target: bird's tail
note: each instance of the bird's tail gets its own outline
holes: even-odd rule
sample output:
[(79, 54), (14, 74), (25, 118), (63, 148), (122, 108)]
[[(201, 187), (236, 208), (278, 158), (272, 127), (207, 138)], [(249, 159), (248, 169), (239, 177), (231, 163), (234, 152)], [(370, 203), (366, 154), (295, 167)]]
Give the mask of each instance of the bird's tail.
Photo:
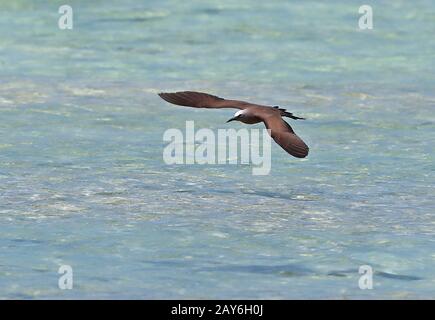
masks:
[(277, 106), (273, 107), (281, 111), (281, 116), (283, 116), (291, 118), (297, 120), (305, 120), (305, 118), (295, 116), (294, 114), (293, 116), (293, 113), (286, 111), (286, 109), (281, 108)]
[(283, 113), (283, 117), (284, 116), (297, 120), (305, 120), (305, 118), (301, 117), (294, 116), (292, 113), (286, 111)]

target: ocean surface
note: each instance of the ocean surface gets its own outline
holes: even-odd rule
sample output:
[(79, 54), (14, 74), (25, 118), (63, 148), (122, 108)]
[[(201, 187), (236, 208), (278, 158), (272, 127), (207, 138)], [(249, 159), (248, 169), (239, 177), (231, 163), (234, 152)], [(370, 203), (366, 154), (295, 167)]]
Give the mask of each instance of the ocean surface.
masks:
[[(360, 1), (198, 1), (133, 0), (113, 1), (68, 1), (74, 12), (73, 30), (58, 29), (59, 8), (65, 1), (0, 0), (0, 299), (126, 299), (244, 299), (392, 299), (435, 298), (435, 1), (372, 1), (374, 30), (359, 30), (358, 25)], [(234, 110), (197, 110), (169, 105), (155, 94), (161, 91), (200, 90), (224, 97), (284, 107), (307, 121), (288, 121), (310, 147), (310, 155), (302, 160), (288, 156), (277, 144), (272, 145), (272, 172), (265, 176), (252, 176), (252, 165), (167, 165), (163, 160), (163, 133), (169, 128), (185, 129), (185, 121), (195, 120), (195, 128), (244, 128), (243, 123), (225, 123)], [(69, 264), (73, 270), (73, 290), (60, 290), (58, 267)], [(373, 290), (360, 290), (358, 270), (364, 264), (373, 268)]]

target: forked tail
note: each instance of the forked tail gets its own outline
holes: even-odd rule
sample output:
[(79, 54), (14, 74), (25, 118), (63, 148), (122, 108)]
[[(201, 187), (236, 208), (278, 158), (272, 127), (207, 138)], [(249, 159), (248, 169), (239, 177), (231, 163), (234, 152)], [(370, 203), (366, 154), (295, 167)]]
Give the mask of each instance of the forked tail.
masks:
[(280, 110), (281, 112), (281, 116), (283, 116), (291, 118), (297, 120), (305, 120), (305, 118), (294, 116), (296, 115), (292, 115), (294, 114), (285, 110), (287, 109), (280, 108), (279, 106), (274, 106), (274, 108)]

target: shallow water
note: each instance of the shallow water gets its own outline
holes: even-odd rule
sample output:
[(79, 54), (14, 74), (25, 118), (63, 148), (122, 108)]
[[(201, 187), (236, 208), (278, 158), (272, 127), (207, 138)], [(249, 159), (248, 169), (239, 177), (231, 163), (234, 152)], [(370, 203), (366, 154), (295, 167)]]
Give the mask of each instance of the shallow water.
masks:
[[(434, 153), (435, 132), (434, 57), (435, 6), (432, 1), (395, 2), (373, 1), (374, 31), (358, 31), (358, 1), (329, 1), (323, 4), (312, 1), (271, 1), (253, 6), (250, 1), (160, 1), (74, 1), (74, 31), (62, 31), (57, 28), (57, 2), (1, 1), (0, 33), (0, 298), (364, 298), (435, 298), (435, 194)], [(200, 90), (223, 96), (282, 106), (309, 120), (290, 123), (311, 148), (308, 159), (289, 158), (278, 146), (272, 145), (272, 169), (269, 176), (252, 176), (250, 165), (166, 165), (162, 159), (164, 130), (171, 128), (184, 129), (186, 120), (195, 120), (196, 128), (241, 128), (243, 124), (225, 124), (232, 110), (192, 110), (168, 105), (156, 95), (157, 91)], [(59, 290), (57, 268), (65, 263), (74, 269), (74, 290)], [(374, 290), (358, 289), (358, 267), (367, 264), (374, 268)]]

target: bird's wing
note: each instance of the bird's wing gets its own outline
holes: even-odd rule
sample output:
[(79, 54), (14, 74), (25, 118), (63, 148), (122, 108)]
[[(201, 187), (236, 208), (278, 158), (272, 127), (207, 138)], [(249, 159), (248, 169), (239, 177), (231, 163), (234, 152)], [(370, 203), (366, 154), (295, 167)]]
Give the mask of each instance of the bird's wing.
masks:
[(271, 136), (274, 140), (277, 143), (287, 152), (293, 156), (300, 158), (304, 158), (308, 155), (309, 149), (302, 139), (296, 135), (291, 127), (287, 122), (283, 120), (279, 114), (269, 114), (261, 117), (266, 126), (266, 128), (271, 130)]
[(159, 96), (166, 101), (173, 104), (184, 106), (199, 108), (233, 108), (242, 109), (246, 108), (249, 104), (245, 102), (241, 101), (233, 100), (228, 100), (212, 95), (204, 93), (199, 92), (187, 91), (182, 92), (168, 93), (159, 93)]

